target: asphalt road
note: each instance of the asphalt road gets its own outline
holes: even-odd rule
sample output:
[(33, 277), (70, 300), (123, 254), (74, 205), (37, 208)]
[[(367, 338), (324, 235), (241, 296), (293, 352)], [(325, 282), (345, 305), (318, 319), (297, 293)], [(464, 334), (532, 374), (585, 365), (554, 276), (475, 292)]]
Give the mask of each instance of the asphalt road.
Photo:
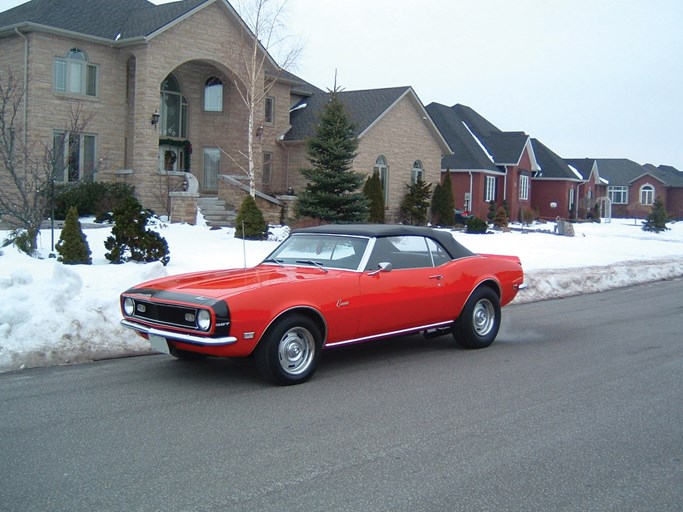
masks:
[(305, 385), (283, 388), (263, 384), (250, 364), (215, 360), (188, 364), (160, 355), (0, 374), (0, 508), (4, 511), (348, 511), (518, 511), (522, 510), (683, 511), (683, 279), (561, 300), (506, 307), (503, 328), (494, 346), (474, 352), (455, 348), (447, 337), (427, 341), (415, 336), (326, 352), (319, 373)]

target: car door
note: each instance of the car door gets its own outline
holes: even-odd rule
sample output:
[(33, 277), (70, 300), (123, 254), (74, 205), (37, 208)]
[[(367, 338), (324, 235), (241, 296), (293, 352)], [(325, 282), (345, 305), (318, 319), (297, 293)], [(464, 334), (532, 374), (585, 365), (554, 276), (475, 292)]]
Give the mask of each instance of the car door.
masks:
[[(383, 237), (376, 240), (369, 260), (360, 282), (361, 303), (359, 329), (360, 338), (395, 332), (433, 324), (444, 320), (444, 295), (443, 276), (434, 264), (426, 238), (418, 236)], [(380, 263), (391, 263), (391, 271), (378, 270)]]

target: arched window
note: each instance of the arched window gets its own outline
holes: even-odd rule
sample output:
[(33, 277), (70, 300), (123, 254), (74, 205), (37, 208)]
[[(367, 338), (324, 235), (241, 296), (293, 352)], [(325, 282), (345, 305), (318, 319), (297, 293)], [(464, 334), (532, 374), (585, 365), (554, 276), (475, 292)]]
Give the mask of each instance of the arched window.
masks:
[(388, 203), (389, 178), (388, 173), (388, 166), (386, 157), (383, 154), (377, 157), (373, 171), (379, 175), (382, 186), (384, 196), (385, 208)]
[(58, 57), (54, 59), (54, 85), (55, 91), (77, 95), (91, 96), (93, 97), (97, 96), (98, 78), (98, 66), (88, 62), (88, 58), (84, 51), (76, 48), (72, 48), (67, 53), (65, 57)]
[(420, 160), (416, 160), (413, 165), (411, 173), (411, 184), (413, 185), (419, 181), (424, 181), (424, 171), (422, 162)]
[(187, 138), (188, 103), (186, 98), (182, 95), (179, 83), (173, 74), (169, 74), (161, 85), (160, 130), (161, 135), (166, 137)]
[(214, 76), (206, 79), (204, 90), (204, 110), (212, 112), (222, 112), (223, 108), (223, 83), (220, 78)]
[(652, 205), (654, 201), (654, 191), (655, 191), (653, 186), (649, 184), (646, 184), (640, 187), (640, 203), (644, 205)]

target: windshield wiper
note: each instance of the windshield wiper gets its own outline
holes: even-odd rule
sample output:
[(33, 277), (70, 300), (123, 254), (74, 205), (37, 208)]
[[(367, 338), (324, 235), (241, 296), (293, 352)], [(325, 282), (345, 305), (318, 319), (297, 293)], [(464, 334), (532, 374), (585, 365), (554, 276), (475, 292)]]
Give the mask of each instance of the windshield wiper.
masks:
[(273, 262), (277, 264), (281, 267), (284, 267), (283, 260), (280, 260), (276, 258), (268, 258), (262, 261), (265, 263), (269, 262), (273, 263)]
[(320, 269), (324, 272), (327, 273), (328, 271), (321, 262), (309, 259), (310, 260), (296, 260), (296, 264), (297, 263), (307, 264), (315, 266)]

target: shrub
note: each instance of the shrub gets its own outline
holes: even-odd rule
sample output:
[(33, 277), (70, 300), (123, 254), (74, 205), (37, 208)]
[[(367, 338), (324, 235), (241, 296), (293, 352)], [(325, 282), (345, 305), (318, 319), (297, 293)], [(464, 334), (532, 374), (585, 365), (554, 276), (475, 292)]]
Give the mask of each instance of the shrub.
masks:
[(645, 231), (658, 233), (669, 229), (666, 225), (668, 221), (668, 216), (662, 201), (659, 197), (654, 200), (651, 212), (648, 215), (645, 222), (643, 222), (642, 230)]
[(235, 223), (236, 223), (235, 238), (240, 238), (248, 240), (263, 240), (267, 238), (267, 224), (264, 219), (262, 212), (258, 207), (254, 199), (248, 194), (243, 201), (237, 216)]
[(374, 172), (368, 179), (364, 185), (363, 192), (365, 195), (369, 202), (369, 215), (368, 222), (381, 224), (385, 222), (385, 212), (384, 193), (382, 187), (381, 180), (378, 172)]
[(77, 211), (75, 207), (71, 207), (68, 212), (59, 240), (56, 246), (56, 250), (59, 255), (58, 261), (67, 264), (92, 264), (91, 252), (85, 235), (82, 230)]
[(77, 184), (64, 188), (55, 198), (55, 218), (64, 220), (70, 207), (75, 207), (82, 216), (99, 216), (106, 212), (112, 211), (127, 198), (134, 197), (134, 187), (121, 183), (93, 182), (78, 182)]
[(508, 218), (506, 209), (503, 206), (499, 207), (493, 220), (494, 226), (500, 229), (505, 229), (508, 225)]
[(125, 199), (114, 211), (114, 220), (115, 224), (112, 230), (112, 234), (105, 242), (105, 248), (109, 251), (104, 256), (112, 263), (118, 264), (128, 260), (147, 262), (159, 261), (165, 266), (170, 260), (168, 246), (166, 240), (157, 233), (146, 229), (147, 222), (152, 214), (149, 210), (143, 210), (139, 202), (133, 196)]
[(485, 234), (488, 229), (488, 224), (483, 220), (477, 217), (473, 217), (467, 220), (466, 227), (466, 232), (473, 234)]

